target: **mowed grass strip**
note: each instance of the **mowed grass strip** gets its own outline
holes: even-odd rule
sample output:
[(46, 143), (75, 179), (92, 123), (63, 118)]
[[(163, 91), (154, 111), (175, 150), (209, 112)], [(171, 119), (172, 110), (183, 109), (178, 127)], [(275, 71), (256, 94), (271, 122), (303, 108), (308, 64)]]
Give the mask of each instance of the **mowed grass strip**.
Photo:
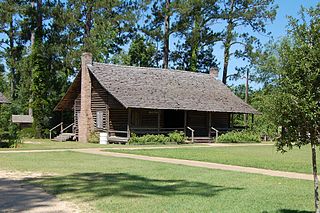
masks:
[[(69, 149), (90, 148), (123, 148), (134, 147), (141, 148), (142, 146), (140, 145), (132, 145), (112, 144), (104, 145), (100, 144), (90, 143), (84, 143), (72, 141), (62, 142), (52, 141), (48, 139), (24, 139), (23, 143), (19, 144), (18, 148), (0, 148), (0, 152), (3, 151), (9, 151), (30, 150), (39, 150), (60, 149)], [(185, 144), (181, 145), (173, 144), (164, 145), (160, 144), (161, 145), (143, 145), (144, 148), (145, 147), (150, 147), (154, 146), (159, 147), (163, 147), (182, 146), (180, 147), (187, 146), (194, 146), (191, 144)]]
[[(311, 151), (309, 146), (303, 147), (300, 149), (297, 148), (289, 151), (283, 154), (279, 152), (277, 152), (275, 146), (265, 146), (251, 146), (215, 147), (193, 148), (166, 149), (130, 150), (105, 150), (108, 151), (117, 152), (141, 155), (172, 158), (193, 160), (226, 164), (259, 168), (275, 170), (296, 172), (312, 174), (311, 157)], [(320, 160), (318, 157), (318, 164), (320, 164)]]
[(277, 212), (281, 213), (294, 212), (313, 212), (313, 181), (296, 180), (226, 171), (215, 170), (137, 160), (121, 158), (116, 158), (71, 152), (49, 152), (47, 153), (28, 153), (0, 154), (1, 170), (12, 170), (54, 173), (58, 176), (29, 179), (30, 183), (37, 184), (50, 193), (57, 195), (60, 199), (72, 201), (76, 203), (90, 205), (90, 212)]

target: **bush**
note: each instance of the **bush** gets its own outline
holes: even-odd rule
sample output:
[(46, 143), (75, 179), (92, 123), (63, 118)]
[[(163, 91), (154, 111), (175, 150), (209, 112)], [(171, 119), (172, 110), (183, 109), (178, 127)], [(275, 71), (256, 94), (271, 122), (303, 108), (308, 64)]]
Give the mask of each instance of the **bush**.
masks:
[(25, 128), (21, 130), (20, 129), (19, 136), (22, 138), (34, 138), (34, 137), (36, 134), (36, 132), (34, 128), (30, 127), (29, 128)]
[(99, 132), (92, 132), (90, 135), (89, 139), (88, 140), (89, 143), (99, 143), (100, 139), (99, 136)]
[(235, 131), (229, 132), (218, 137), (218, 142), (221, 143), (259, 143), (261, 142), (260, 135), (252, 131), (248, 131), (244, 130), (242, 131)]
[(161, 134), (157, 135), (149, 134), (137, 137), (133, 132), (129, 140), (129, 144), (138, 144), (142, 145), (151, 144), (161, 144), (176, 143), (180, 144), (185, 142), (185, 138), (184, 133), (175, 131), (176, 132), (169, 133), (168, 136)]
[(21, 140), (18, 134), (17, 133), (17, 126), (13, 124), (9, 124), (8, 129), (9, 130), (5, 131), (1, 128), (0, 129), (0, 148), (16, 148), (21, 144)]

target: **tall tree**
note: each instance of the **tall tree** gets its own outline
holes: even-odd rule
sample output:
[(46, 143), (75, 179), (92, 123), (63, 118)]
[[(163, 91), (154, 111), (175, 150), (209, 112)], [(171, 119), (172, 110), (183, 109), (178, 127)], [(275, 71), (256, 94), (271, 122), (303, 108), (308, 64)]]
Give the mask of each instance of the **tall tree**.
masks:
[(172, 18), (170, 18), (174, 15), (175, 7), (175, 1), (169, 0), (152, 0), (149, 5), (146, 9), (147, 14), (145, 18), (144, 23), (141, 29), (149, 38), (155, 42), (160, 44), (160, 49), (158, 48), (159, 54), (158, 52), (159, 57), (157, 57), (157, 63), (162, 59), (162, 67), (166, 69), (169, 68), (170, 41), (170, 37), (174, 31), (173, 27)]
[[(274, 5), (274, 0), (220, 0), (220, 18), (226, 22), (226, 27), (224, 31), (222, 40), (224, 49), (224, 53), (223, 74), (222, 81), (225, 85), (227, 83), (228, 71), (228, 67), (231, 56), (235, 53), (237, 57), (245, 57), (248, 51), (252, 50), (251, 46), (259, 42), (259, 40), (252, 34), (255, 32), (262, 33), (266, 33), (266, 24), (270, 21), (274, 20), (276, 13), (277, 6)], [(240, 29), (245, 27), (249, 28), (253, 32), (248, 34), (248, 28), (245, 33), (241, 33)], [(234, 45), (240, 45), (234, 53), (231, 52)], [(245, 46), (244, 50), (240, 47)]]
[(116, 54), (111, 58), (112, 63), (118, 64), (135, 66), (144, 67), (157, 67), (156, 59), (157, 55), (157, 50), (156, 46), (152, 43), (146, 40), (143, 36), (139, 35), (137, 35), (135, 39), (134, 38), (129, 48), (128, 52), (123, 51), (118, 54)]
[(156, 65), (155, 60), (157, 51), (155, 46), (151, 43), (146, 41), (145, 40), (142, 36), (138, 36), (135, 40), (133, 40), (131, 45), (130, 46), (128, 53), (130, 60), (130, 65), (140, 66), (141, 67), (153, 67)]
[(282, 133), (277, 143), (278, 149), (284, 151), (288, 148), (290, 149), (295, 146), (299, 147), (309, 144), (311, 145), (313, 174), (314, 178), (314, 195), (316, 212), (320, 212), (319, 206), (318, 183), (316, 156), (316, 147), (320, 145), (320, 49), (320, 3), (314, 8), (306, 9), (302, 9), (300, 18), (296, 19), (291, 17), (288, 32), (288, 37), (282, 41), (280, 46), (277, 50), (278, 64), (276, 71), (278, 76), (277, 83), (277, 89), (274, 98), (273, 117), (277, 125), (282, 127)]
[(67, 31), (69, 36), (68, 41), (74, 45), (71, 49), (70, 57), (74, 59), (76, 55), (78, 59), (82, 51), (92, 52), (95, 61), (106, 62), (111, 55), (120, 51), (122, 45), (125, 45), (129, 40), (134, 31), (137, 21), (137, 14), (138, 14), (140, 1), (110, 0), (111, 1), (100, 0), (96, 1), (90, 0), (84, 0), (80, 1), (76, 0), (69, 0), (67, 3), (66, 19)]
[(185, 1), (180, 1), (176, 4), (177, 18), (177, 22), (175, 28), (179, 41), (177, 44), (177, 50), (172, 55), (173, 60), (175, 63), (176, 68), (194, 71), (200, 71), (204, 72), (209, 70), (212, 67), (217, 66), (215, 58), (213, 54), (213, 47), (215, 42), (219, 40), (219, 34), (214, 31), (211, 27), (216, 23), (218, 16), (218, 11), (217, 0), (202, 1), (194, 0), (187, 0)]
[(2, 34), (2, 39), (0, 40), (0, 44), (2, 48), (1, 54), (1, 58), (4, 58), (9, 69), (10, 93), (11, 98), (16, 99), (16, 88), (19, 80), (19, 76), (17, 72), (17, 62), (21, 59), (22, 55), (23, 45), (20, 40), (19, 36), (21, 28), (20, 28), (19, 24), (21, 20), (20, 15), (24, 5), (22, 1), (7, 0), (0, 2), (0, 13), (2, 14), (0, 20), (0, 34)]

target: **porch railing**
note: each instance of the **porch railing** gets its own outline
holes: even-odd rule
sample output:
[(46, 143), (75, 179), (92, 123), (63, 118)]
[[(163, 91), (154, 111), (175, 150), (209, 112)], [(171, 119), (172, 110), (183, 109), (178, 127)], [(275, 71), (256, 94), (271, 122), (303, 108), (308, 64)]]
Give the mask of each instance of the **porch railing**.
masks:
[(131, 131), (136, 133), (139, 134), (164, 134), (169, 133), (175, 131), (184, 131), (184, 130), (183, 126), (182, 128), (130, 128)]
[(61, 130), (61, 133), (65, 133), (63, 132), (65, 131), (71, 127), (75, 126), (74, 125), (74, 123), (71, 124), (65, 128)]
[(194, 134), (195, 130), (187, 126), (187, 129), (191, 131), (191, 142), (194, 143)]
[(63, 130), (63, 122), (60, 123), (51, 129), (49, 131), (49, 137), (51, 141), (52, 137), (52, 131), (58, 128), (59, 126), (60, 128), (60, 132), (64, 131)]
[(215, 131), (215, 141), (216, 143), (218, 138), (219, 132), (216, 128), (212, 127), (211, 126), (210, 133), (210, 137), (212, 132), (211, 130)]

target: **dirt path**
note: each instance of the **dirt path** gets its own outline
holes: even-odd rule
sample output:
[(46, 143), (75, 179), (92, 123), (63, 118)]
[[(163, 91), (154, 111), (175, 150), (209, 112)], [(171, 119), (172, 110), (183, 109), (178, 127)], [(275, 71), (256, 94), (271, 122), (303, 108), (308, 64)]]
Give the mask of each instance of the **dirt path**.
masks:
[(76, 205), (68, 202), (58, 200), (56, 197), (47, 193), (40, 188), (32, 185), (26, 184), (23, 181), (23, 179), (30, 178), (35, 178), (43, 176), (48, 174), (29, 173), (0, 171), (0, 212), (17, 212), (40, 213), (44, 212), (49, 213), (67, 213), (80, 212)]
[(277, 177), (281, 177), (294, 179), (309, 180), (313, 180), (313, 176), (309, 174), (300, 173), (292, 172), (288, 172), (256, 168), (239, 166), (230, 165), (215, 163), (197, 161), (191, 160), (175, 159), (171, 158), (155, 157), (131, 154), (119, 153), (111, 152), (107, 152), (100, 150), (94, 149), (96, 150), (90, 149), (79, 149), (73, 151), (85, 153), (101, 155), (106, 156), (126, 158), (136, 159), (149, 161), (166, 163), (199, 167), (213, 169), (242, 172), (246, 173), (259, 174)]

